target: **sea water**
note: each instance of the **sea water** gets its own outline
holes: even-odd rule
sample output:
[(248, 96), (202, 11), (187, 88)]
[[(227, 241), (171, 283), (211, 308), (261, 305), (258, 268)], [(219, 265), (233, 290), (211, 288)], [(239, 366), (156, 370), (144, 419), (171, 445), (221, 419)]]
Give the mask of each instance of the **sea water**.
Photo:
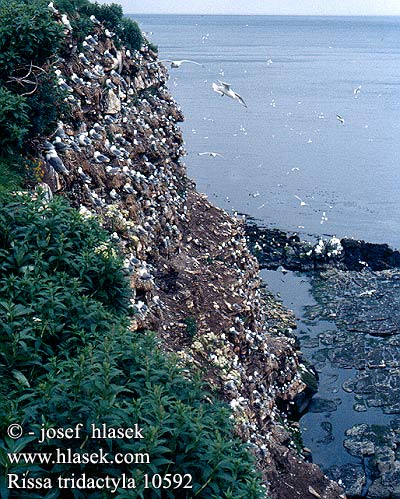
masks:
[[(186, 163), (189, 175), (195, 179), (199, 190), (207, 193), (212, 201), (223, 208), (249, 214), (262, 222), (286, 230), (297, 231), (303, 236), (325, 234), (360, 238), (373, 242), (385, 242), (400, 248), (400, 139), (400, 17), (329, 17), (133, 15), (150, 39), (159, 46), (160, 59), (191, 59), (203, 65), (185, 63), (178, 69), (170, 69), (169, 88), (183, 110), (186, 120), (182, 125), (188, 153)], [(222, 97), (212, 90), (212, 82), (227, 81), (244, 99), (248, 107), (226, 97)], [(217, 152), (224, 157), (198, 156), (202, 152)]]

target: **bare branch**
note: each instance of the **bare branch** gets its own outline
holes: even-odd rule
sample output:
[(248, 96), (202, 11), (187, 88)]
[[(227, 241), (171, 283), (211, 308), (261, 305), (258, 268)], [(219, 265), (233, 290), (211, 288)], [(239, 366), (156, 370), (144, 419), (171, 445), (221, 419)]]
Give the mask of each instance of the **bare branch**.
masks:
[[(32, 85), (34, 86), (33, 90), (20, 94), (23, 96), (31, 95), (35, 93), (37, 89), (39, 84), (38, 80), (38, 76), (35, 74), (34, 69), (43, 73), (48, 74), (44, 69), (40, 67), (35, 65), (31, 62), (27, 74), (24, 76), (17, 77), (17, 76), (10, 77), (7, 83), (16, 83), (24, 87), (27, 85)], [(34, 81), (28, 79), (31, 75), (34, 77)]]

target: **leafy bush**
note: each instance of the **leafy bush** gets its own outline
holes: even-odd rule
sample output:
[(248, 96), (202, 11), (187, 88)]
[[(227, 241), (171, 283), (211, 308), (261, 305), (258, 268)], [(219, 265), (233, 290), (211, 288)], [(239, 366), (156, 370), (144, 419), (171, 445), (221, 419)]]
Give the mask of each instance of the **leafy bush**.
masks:
[(62, 13), (67, 13), (72, 29), (72, 37), (79, 46), (83, 39), (93, 31), (93, 23), (88, 16), (83, 14), (82, 11), (90, 4), (89, 0), (54, 0), (55, 7)]
[(15, 162), (13, 158), (6, 158), (8, 159), (0, 158), (0, 200), (5, 198), (9, 193), (11, 191), (15, 191), (21, 187), (21, 176), (17, 173), (18, 167)]
[(108, 5), (104, 4), (101, 5), (96, 2), (94, 3), (88, 3), (87, 6), (82, 9), (83, 13), (89, 16), (94, 15), (99, 21), (103, 22), (106, 27), (111, 30), (119, 29), (120, 24), (123, 17), (123, 11), (121, 5), (113, 3)]
[(18, 69), (22, 67), (26, 73), (31, 63), (40, 66), (50, 57), (56, 54), (62, 42), (63, 36), (63, 29), (55, 20), (47, 7), (47, 1), (41, 0), (0, 0), (0, 80), (6, 81)]
[(80, 13), (81, 10), (91, 4), (89, 0), (55, 0), (55, 7), (61, 11), (61, 12), (66, 13), (69, 17), (73, 17)]
[(126, 312), (129, 304), (128, 289), (121, 263), (113, 247), (109, 244), (107, 235), (93, 219), (84, 220), (76, 210), (72, 210), (62, 199), (58, 199), (46, 206), (36, 203), (22, 203), (18, 201), (5, 207), (0, 205), (0, 222), (2, 229), (0, 236), (0, 255), (8, 254), (7, 259), (1, 262), (0, 269), (3, 276), (18, 275), (27, 270), (42, 277), (58, 278), (59, 274), (64, 280), (64, 273), (73, 279), (79, 279), (79, 292), (100, 301), (107, 309), (118, 312)]
[(43, 70), (41, 66), (47, 63), (51, 57), (56, 55), (63, 41), (63, 28), (55, 20), (48, 8), (46, 0), (0, 0), (0, 85), (0, 152), (0, 156), (5, 157), (10, 154), (18, 154), (29, 137), (42, 136), (49, 132), (54, 125), (63, 105), (63, 99), (55, 84), (54, 75)]
[(56, 77), (54, 73), (50, 72), (38, 74), (38, 85), (36, 91), (29, 97), (28, 102), (29, 106), (30, 138), (47, 136), (56, 130), (57, 121), (62, 117), (70, 115), (71, 111), (71, 106), (66, 100), (67, 92), (61, 90), (56, 81)]
[[(0, 82), (3, 86), (0, 90), (0, 156), (20, 152), (29, 130), (31, 139), (48, 135), (54, 130), (57, 120), (66, 116), (69, 112), (65, 103), (65, 97), (57, 86), (54, 74), (50, 68), (50, 59), (58, 54), (66, 44), (62, 24), (57, 22), (49, 9), (47, 0), (0, 0)], [(93, 14), (109, 29), (115, 32), (116, 43), (123, 43), (132, 50), (139, 49), (143, 42), (142, 34), (137, 24), (130, 19), (124, 18), (121, 6), (116, 4), (102, 5), (84, 0), (56, 0), (56, 5), (60, 11), (69, 14), (75, 40), (80, 41), (93, 30), (93, 24), (89, 17)]]
[[(63, 497), (96, 499), (114, 497), (120, 499), (147, 498), (259, 499), (262, 494), (251, 456), (244, 445), (233, 438), (229, 410), (206, 395), (198, 378), (189, 381), (174, 357), (162, 354), (152, 333), (131, 333), (123, 314), (124, 304), (115, 307), (115, 297), (124, 296), (126, 288), (117, 259), (95, 223), (86, 221), (60, 201), (44, 204), (39, 200), (34, 202), (18, 199), (0, 204), (0, 413), (0, 435), (4, 435), (9, 423), (22, 423), (25, 432), (34, 431), (37, 435), (16, 440), (0, 437), (1, 498), (32, 498), (45, 497), (45, 491), (6, 489), (6, 473), (21, 473), (29, 468), (31, 477), (50, 477), (53, 481), (52, 498)], [(113, 461), (118, 453), (146, 457), (132, 464), (47, 464), (40, 467), (11, 464), (6, 452), (55, 452), (56, 447), (65, 453), (68, 447), (78, 454), (98, 452), (101, 447)], [(71, 477), (73, 472), (77, 478), (83, 473), (91, 477), (120, 477), (123, 473), (136, 480), (136, 490), (119, 488), (114, 495), (108, 490), (57, 490), (55, 477)], [(192, 476), (192, 489), (144, 489), (144, 476), (149, 475), (188, 474)], [(143, 439), (91, 439), (91, 426), (104, 424), (112, 428), (132, 428), (136, 423), (141, 430)], [(73, 428), (79, 423), (83, 424), (79, 440), (58, 439), (36, 442), (41, 428)], [(99, 294), (98, 287), (107, 283)], [(107, 246), (99, 250), (99, 243)]]
[(147, 41), (148, 48), (154, 52), (157, 53), (158, 51), (158, 45), (155, 44), (151, 42)]
[(96, 1), (95, 3), (91, 3), (81, 10), (88, 15), (93, 15), (100, 21), (110, 30), (114, 32), (117, 38), (123, 44), (130, 50), (139, 50), (143, 43), (143, 36), (138, 24), (131, 19), (124, 17), (122, 7), (117, 4), (106, 5), (108, 4), (99, 5)]
[(28, 106), (25, 98), (14, 93), (4, 87), (0, 87), (0, 148), (1, 154), (9, 154), (13, 152), (14, 147), (20, 148), (22, 145), (30, 126), (28, 114), (29, 107)]
[(137, 23), (132, 20), (133, 19), (127, 18), (123, 18), (121, 22), (121, 38), (124, 44), (131, 50), (138, 50), (142, 46), (144, 39), (141, 31)]

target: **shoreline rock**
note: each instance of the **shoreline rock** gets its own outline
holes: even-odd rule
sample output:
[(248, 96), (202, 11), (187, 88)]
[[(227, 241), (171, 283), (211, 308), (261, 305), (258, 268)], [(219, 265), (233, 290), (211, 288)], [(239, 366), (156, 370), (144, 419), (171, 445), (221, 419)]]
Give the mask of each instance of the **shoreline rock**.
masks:
[(314, 244), (306, 241), (301, 241), (297, 233), (292, 234), (276, 229), (272, 229), (256, 225), (253, 221), (248, 220), (246, 224), (246, 236), (252, 252), (257, 258), (262, 268), (276, 269), (280, 266), (292, 271), (305, 271), (324, 270), (332, 267), (344, 270), (361, 270), (368, 266), (372, 271), (377, 271), (400, 267), (400, 252), (391, 248), (386, 244), (379, 244), (346, 238), (339, 239), (335, 237), (328, 239), (319, 238), (318, 242)]

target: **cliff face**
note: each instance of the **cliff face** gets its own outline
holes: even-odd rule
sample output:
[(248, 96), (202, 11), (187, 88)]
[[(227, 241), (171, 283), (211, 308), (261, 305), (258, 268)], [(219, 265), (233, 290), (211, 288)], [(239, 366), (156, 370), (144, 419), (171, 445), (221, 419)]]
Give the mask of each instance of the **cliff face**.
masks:
[(182, 135), (177, 123), (184, 117), (166, 89), (167, 73), (155, 54), (146, 47), (134, 54), (117, 47), (101, 26), (95, 26), (92, 40), (84, 52), (72, 48), (70, 57), (57, 63), (59, 75), (67, 84), (73, 111), (68, 123), (60, 123), (54, 135), (49, 138), (68, 172), (58, 173), (42, 155), (43, 181), (53, 192), (67, 197), (84, 215), (98, 217), (124, 251), (126, 268), (130, 271), (136, 311), (132, 321), (132, 330), (143, 328), (155, 329), (166, 347), (200, 368), (205, 378), (231, 406), (236, 416), (237, 430), (243, 439), (252, 443), (270, 495), (275, 498), (342, 498), (339, 486), (325, 478), (316, 466), (307, 463), (295, 453), (295, 425), (290, 430), (279, 408), (289, 408), (296, 396), (304, 392), (305, 386), (300, 377), (302, 367), (295, 350), (292, 330), (295, 326), (293, 316), (261, 289), (257, 263), (247, 249), (242, 223), (208, 203), (186, 176), (182, 158), (184, 152)]

